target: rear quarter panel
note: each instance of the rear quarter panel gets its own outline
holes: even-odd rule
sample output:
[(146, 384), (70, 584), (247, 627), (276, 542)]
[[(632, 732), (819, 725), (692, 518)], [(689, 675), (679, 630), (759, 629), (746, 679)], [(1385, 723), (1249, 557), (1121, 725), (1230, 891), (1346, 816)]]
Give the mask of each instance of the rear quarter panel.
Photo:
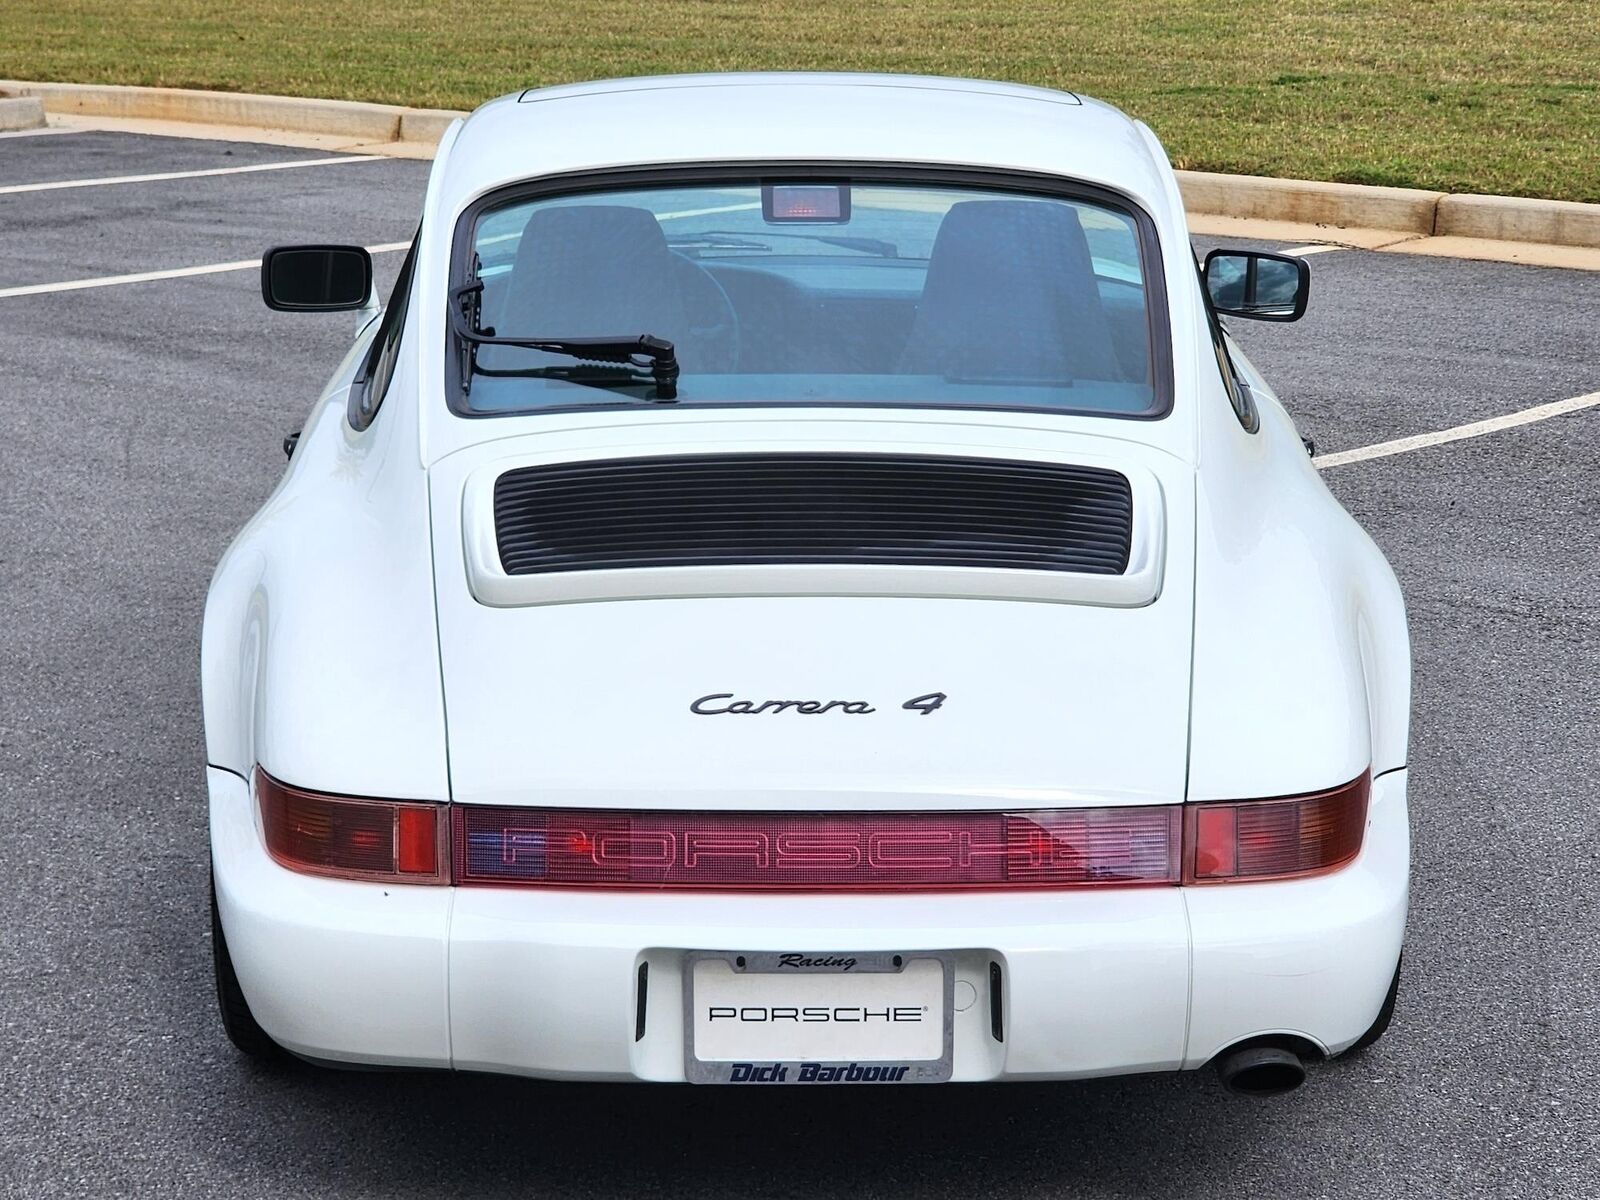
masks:
[(281, 485), (223, 555), (207, 599), (202, 640), (202, 679), (208, 758), (212, 765), (246, 776), (255, 764), (287, 782), (334, 793), (445, 801), (448, 789), (425, 476), (417, 458), (415, 407), (407, 395), (416, 382), (404, 355), (376, 421), (360, 434), (344, 418), (350, 382), (367, 340), (364, 335), (341, 366), (312, 413)]
[(1309, 458), (1287, 413), (1246, 359), (1240, 365), (1252, 382), (1260, 414), (1260, 431), (1247, 434), (1235, 417), (1218, 380), (1202, 389), (1196, 515), (1196, 619), (1189, 792), (1190, 801), (1284, 795), (1316, 790), (1354, 777), (1369, 766), (1374, 775), (1405, 766), (1409, 724), (1410, 652), (1403, 600), (1395, 577), (1376, 545), (1330, 493)]

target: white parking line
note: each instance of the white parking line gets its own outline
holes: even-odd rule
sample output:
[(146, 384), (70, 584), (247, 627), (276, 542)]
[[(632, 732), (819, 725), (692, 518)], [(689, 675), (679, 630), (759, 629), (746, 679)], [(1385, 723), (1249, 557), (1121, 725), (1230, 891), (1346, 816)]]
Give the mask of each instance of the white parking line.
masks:
[[(693, 217), (759, 209), (761, 204), (754, 202), (656, 214), (656, 218), (659, 222)], [(484, 246), (521, 240), (522, 232), (518, 230), (513, 232), (485, 237), (478, 240), (477, 245)]]
[(1285, 249), (1282, 253), (1290, 256), (1303, 257), (1309, 255), (1341, 250), (1348, 247), (1336, 244), (1315, 244)]
[(699, 216), (720, 214), (729, 212), (755, 210), (761, 207), (757, 201), (737, 204), (658, 214), (656, 220), (661, 221), (689, 218)]
[(1571, 413), (1600, 405), (1600, 392), (1593, 392), (1563, 400), (1539, 405), (1501, 416), (1427, 433), (1319, 456), (1313, 459), (1314, 465), (1322, 469), (1396, 455), (1419, 449), (1477, 437)]
[(54, 126), (47, 127), (0, 132), (0, 140), (16, 139), (58, 134), (74, 133), (79, 131), (68, 127)]
[(240, 166), (112, 177), (105, 177), (0, 186), (0, 195), (197, 178), (257, 172), (316, 167), (383, 160), (385, 156), (375, 155), (361, 155), (253, 164)]
[[(98, 288), (162, 280), (258, 269), (262, 260), (255, 259), (102, 277), (0, 288), (0, 299)], [(366, 248), (372, 254), (389, 253), (408, 249), (410, 245), (410, 241), (370, 246)]]
[[(1313, 459), (1314, 466), (1322, 470), (1481, 436), (1590, 408), (1600, 406), (1600, 391), (1597, 391), (1446, 429), (1318, 456)], [(215, 264), (48, 283), (0, 288), (0, 299), (80, 290), (256, 269), (260, 267), (260, 258)], [(395, 242), (366, 247), (371, 254), (398, 252), (409, 248), (410, 242)], [(708, 211), (733, 211), (729, 208)]]

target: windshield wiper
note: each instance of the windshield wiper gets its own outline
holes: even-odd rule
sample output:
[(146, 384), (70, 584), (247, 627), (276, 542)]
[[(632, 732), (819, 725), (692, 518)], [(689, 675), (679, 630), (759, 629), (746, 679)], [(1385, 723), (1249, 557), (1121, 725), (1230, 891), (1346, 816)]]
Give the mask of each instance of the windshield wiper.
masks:
[[(757, 236), (764, 238), (780, 237), (813, 241), (880, 257), (898, 258), (898, 248), (894, 243), (876, 238), (803, 233), (784, 230), (762, 229)], [(720, 243), (707, 248), (737, 248), (768, 249), (752, 239), (748, 245), (736, 245), (736, 241), (743, 241), (747, 235), (733, 230), (704, 230), (668, 238), (669, 244), (692, 244), (697, 241), (704, 242), (711, 238), (718, 238)], [(719, 239), (729, 239), (726, 243)]]
[[(461, 341), (466, 352), (464, 378), (469, 381), (472, 375), (562, 378), (595, 386), (624, 386), (649, 380), (655, 385), (657, 401), (676, 401), (680, 370), (672, 342), (647, 334), (612, 337), (546, 338), (497, 335), (493, 328), (477, 328), (484, 282), (477, 280), (451, 290), (449, 308), (452, 330)], [(616, 364), (612, 369), (550, 368), (511, 370), (484, 369), (477, 364), (477, 349), (484, 346), (503, 346), (535, 350), (599, 363)]]
[(669, 246), (677, 248), (692, 248), (716, 250), (727, 250), (731, 249), (759, 251), (769, 251), (773, 248), (766, 243), (747, 238), (712, 231), (704, 234), (688, 234), (669, 236), (667, 240)]

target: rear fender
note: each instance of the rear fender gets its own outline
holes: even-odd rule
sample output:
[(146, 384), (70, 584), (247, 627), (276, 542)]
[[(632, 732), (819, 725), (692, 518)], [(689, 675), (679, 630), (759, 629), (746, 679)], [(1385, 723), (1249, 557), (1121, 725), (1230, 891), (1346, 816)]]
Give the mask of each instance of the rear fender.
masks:
[(418, 459), (414, 405), (405, 402), (415, 381), (403, 357), (383, 409), (370, 428), (359, 434), (346, 422), (344, 407), (355, 359), (362, 340), (313, 412), (281, 486), (225, 553), (208, 594), (202, 641), (202, 681), (209, 762), (244, 776), (257, 764), (282, 779), (320, 790), (441, 801), (449, 799), (425, 476)]
[(1334, 498), (1304, 452), (1293, 423), (1270, 391), (1256, 390), (1261, 429), (1247, 434), (1234, 416), (1218, 379), (1213, 394), (1201, 395), (1201, 461), (1196, 508), (1196, 622), (1189, 790), (1190, 801), (1293, 794), (1323, 788), (1371, 769), (1374, 775), (1405, 766), (1409, 724), (1410, 653), (1403, 599), (1392, 571), (1374, 542)]

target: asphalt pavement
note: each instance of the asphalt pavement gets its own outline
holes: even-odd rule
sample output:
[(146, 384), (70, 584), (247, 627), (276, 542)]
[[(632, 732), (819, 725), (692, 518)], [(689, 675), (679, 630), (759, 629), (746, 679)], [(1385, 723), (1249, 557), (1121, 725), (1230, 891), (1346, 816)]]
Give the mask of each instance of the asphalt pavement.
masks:
[[(232, 1052), (214, 1016), (206, 903), (205, 761), (198, 698), (198, 626), (210, 571), (230, 538), (276, 483), (282, 449), (351, 336), (353, 319), (268, 313), (251, 269), (19, 295), (6, 289), (248, 260), (281, 240), (399, 243), (413, 233), (429, 164), (393, 159), (90, 187), (8, 192), (17, 185), (330, 158), (299, 149), (79, 131), (0, 140), (0, 1196), (444, 1197), (1315, 1197), (1600, 1196), (1600, 734), (1600, 498), (1600, 409), (1329, 470), (1327, 482), (1390, 556), (1408, 598), (1416, 662), (1412, 754), (1413, 902), (1398, 1015), (1387, 1037), (1365, 1054), (1317, 1068), (1301, 1092), (1265, 1103), (1229, 1097), (1209, 1072), (1047, 1085), (830, 1091), (555, 1085), (498, 1077), (255, 1067)], [(1314, 256), (1312, 311), (1297, 326), (1237, 325), (1235, 331), (1321, 452), (1441, 429), (1600, 389), (1600, 274), (1341, 250)], [(401, 256), (377, 256), (385, 292)]]

